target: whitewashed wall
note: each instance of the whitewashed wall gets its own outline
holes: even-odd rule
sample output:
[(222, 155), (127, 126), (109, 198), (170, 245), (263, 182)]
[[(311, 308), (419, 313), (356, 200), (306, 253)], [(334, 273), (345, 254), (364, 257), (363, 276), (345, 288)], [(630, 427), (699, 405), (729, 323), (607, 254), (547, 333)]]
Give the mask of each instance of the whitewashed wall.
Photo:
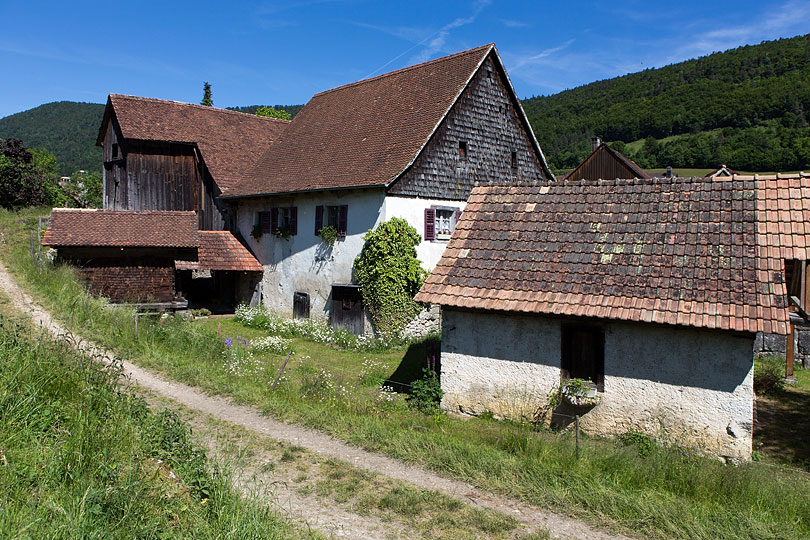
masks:
[[(462, 211), (467, 201), (458, 201), (390, 196), (385, 197), (385, 206), (383, 211), (385, 222), (393, 217), (405, 218), (416, 230), (424, 240), (424, 213), (425, 209), (433, 207), (454, 208)], [(448, 242), (445, 240), (423, 241), (417, 247), (417, 255), (424, 269), (432, 270), (438, 262)]]
[[(265, 269), (262, 281), (262, 301), (269, 309), (291, 316), (294, 292), (310, 293), (311, 317), (327, 318), (332, 283), (352, 283), (352, 266), (363, 245), (363, 236), (368, 230), (393, 217), (405, 218), (423, 237), (424, 233), (424, 209), (433, 206), (463, 208), (464, 202), (387, 196), (382, 188), (361, 190), (337, 190), (268, 198), (243, 199), (237, 203), (237, 227)], [(266, 211), (273, 207), (297, 206), (298, 210), (298, 234), (285, 240), (266, 232), (258, 241), (251, 236), (257, 212)], [(315, 206), (348, 205), (347, 237), (336, 241), (330, 249), (314, 234)], [(432, 269), (438, 261), (446, 245), (447, 241), (423, 242), (416, 249), (425, 269)]]
[[(718, 455), (746, 459), (751, 457), (753, 409), (753, 336), (688, 328), (668, 327), (639, 323), (607, 322), (601, 325), (605, 331), (605, 389), (599, 404), (581, 417), (581, 429), (596, 435), (612, 436), (635, 430), (687, 446), (696, 446)], [(474, 414), (490, 411), (504, 417), (530, 416), (543, 407), (560, 382), (561, 321), (546, 317), (460, 311), (444, 308), (441, 383), (445, 393), (442, 405), (447, 411)], [(557, 412), (573, 414), (572, 410), (561, 408)]]

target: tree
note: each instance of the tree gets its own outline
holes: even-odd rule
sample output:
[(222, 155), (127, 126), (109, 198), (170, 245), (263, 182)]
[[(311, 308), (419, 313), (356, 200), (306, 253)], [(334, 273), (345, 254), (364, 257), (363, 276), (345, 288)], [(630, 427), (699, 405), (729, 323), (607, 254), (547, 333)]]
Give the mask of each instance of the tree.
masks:
[(266, 106), (261, 106), (256, 110), (255, 114), (259, 116), (274, 118), (285, 120), (290, 120), (291, 118), (290, 114), (286, 111), (282, 109), (280, 110), (272, 107)]
[(212, 97), (211, 84), (206, 81), (204, 84), (204, 94), (200, 104), (204, 106), (213, 106), (213, 101)]
[(54, 175), (55, 167), (55, 158), (49, 153), (42, 150), (32, 153), (25, 148), (22, 139), (0, 139), (0, 206), (9, 209), (47, 204), (56, 205), (64, 204), (66, 198), (56, 182)]
[(421, 286), (426, 274), (417, 257), (416, 247), (422, 238), (406, 220), (399, 218), (392, 218), (367, 233), (364, 237), (365, 243), (360, 253), (354, 262), (355, 279), (360, 287), (364, 303), (369, 310), (372, 322), (376, 330), (382, 332), (398, 332), (419, 313), (421, 306), (413, 299)]

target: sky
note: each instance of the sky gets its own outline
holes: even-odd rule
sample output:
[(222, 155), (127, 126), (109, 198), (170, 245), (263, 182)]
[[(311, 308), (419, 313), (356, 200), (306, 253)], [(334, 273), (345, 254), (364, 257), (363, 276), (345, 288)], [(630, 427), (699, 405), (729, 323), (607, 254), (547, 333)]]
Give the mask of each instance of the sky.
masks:
[(320, 91), (494, 41), (520, 98), (549, 94), (599, 80), (762, 41), (810, 32), (810, 0), (714, 0), (585, 2), (573, 0), (524, 2), (497, 0), (378, 2), (360, 0), (226, 1), (161, 1), (109, 2), (0, 0), (0, 117), (58, 100), (104, 103), (109, 92), (199, 103), (204, 80), (212, 83), (214, 104), (219, 107), (260, 104), (303, 104)]

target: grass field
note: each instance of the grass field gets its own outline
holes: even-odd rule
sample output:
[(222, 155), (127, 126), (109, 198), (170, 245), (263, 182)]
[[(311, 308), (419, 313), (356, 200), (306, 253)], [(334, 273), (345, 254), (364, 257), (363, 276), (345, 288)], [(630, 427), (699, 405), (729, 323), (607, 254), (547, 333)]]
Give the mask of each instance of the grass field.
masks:
[(296, 352), (278, 389), (268, 388), (284, 357), (278, 353), (253, 354), (252, 360), (238, 363), (246, 369), (233, 371), (233, 354), (224, 344), (224, 337), (259, 338), (261, 334), (228, 320), (212, 319), (191, 324), (175, 319), (143, 324), (136, 335), (130, 310), (106, 308), (103, 302), (86, 296), (70, 268), (33, 268), (27, 256), (27, 223), (16, 222), (23, 215), (0, 215), (6, 243), (0, 246), (0, 255), (35, 296), (73, 329), (144, 366), (214, 393), (231, 396), (238, 402), (250, 404), (275, 417), (317, 428), (350, 442), (528, 502), (585, 519), (598, 526), (631, 532), (646, 538), (796, 539), (810, 537), (810, 512), (805, 502), (810, 496), (810, 483), (806, 475), (749, 464), (731, 467), (682, 449), (645, 444), (624, 445), (617, 441), (587, 439), (577, 459), (572, 435), (484, 418), (466, 420), (417, 412), (400, 396), (381, 391), (378, 385), (408, 363), (419, 362), (424, 355), (416, 344), (381, 353), (338, 350), (306, 339), (293, 338), (290, 344)]
[(0, 381), (0, 538), (218, 538), (247, 539), (316, 538), (315, 534), (300, 534), (282, 518), (257, 501), (240, 498), (226, 473), (207, 460), (205, 453), (191, 442), (189, 429), (172, 411), (150, 411), (145, 402), (118, 386), (118, 370), (82, 358), (66, 345), (35, 336), (33, 329), (10, 320), (5, 300), (0, 309)]

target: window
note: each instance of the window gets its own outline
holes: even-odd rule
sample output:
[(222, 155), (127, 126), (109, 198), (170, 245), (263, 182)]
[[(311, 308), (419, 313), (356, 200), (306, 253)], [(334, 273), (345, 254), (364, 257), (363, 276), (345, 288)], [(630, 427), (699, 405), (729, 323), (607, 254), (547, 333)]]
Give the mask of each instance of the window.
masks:
[(112, 159), (118, 159), (119, 155), (119, 145), (115, 143), (112, 146)]
[(512, 151), (511, 154), (511, 166), (513, 170), (513, 172), (517, 170), (518, 166), (517, 153), (516, 151)]
[(807, 293), (806, 289), (807, 285), (806, 273), (806, 269), (804, 261), (798, 260), (785, 260), (784, 263), (785, 290), (787, 298), (787, 305), (792, 306), (797, 303), (791, 299), (795, 298), (802, 309), (807, 310)]
[(460, 210), (456, 208), (441, 207), (425, 208), (425, 219), (424, 238), (426, 241), (441, 240), (449, 240), (454, 230), (460, 214)]
[(315, 209), (315, 235), (318, 236), (323, 227), (331, 226), (337, 228), (338, 237), (344, 238), (347, 234), (348, 214), (348, 205), (328, 205), (324, 206), (318, 205)]
[(564, 379), (578, 378), (588, 380), (596, 384), (598, 391), (604, 392), (604, 332), (602, 328), (594, 326), (576, 325), (563, 325), (561, 329), (561, 374)]
[(258, 224), (260, 225), (262, 233), (269, 233), (281, 236), (293, 236), (297, 234), (297, 207), (272, 207), (269, 211), (259, 212)]
[(458, 150), (460, 158), (465, 158), (467, 155), (467, 142), (465, 141), (459, 141), (459, 146)]

